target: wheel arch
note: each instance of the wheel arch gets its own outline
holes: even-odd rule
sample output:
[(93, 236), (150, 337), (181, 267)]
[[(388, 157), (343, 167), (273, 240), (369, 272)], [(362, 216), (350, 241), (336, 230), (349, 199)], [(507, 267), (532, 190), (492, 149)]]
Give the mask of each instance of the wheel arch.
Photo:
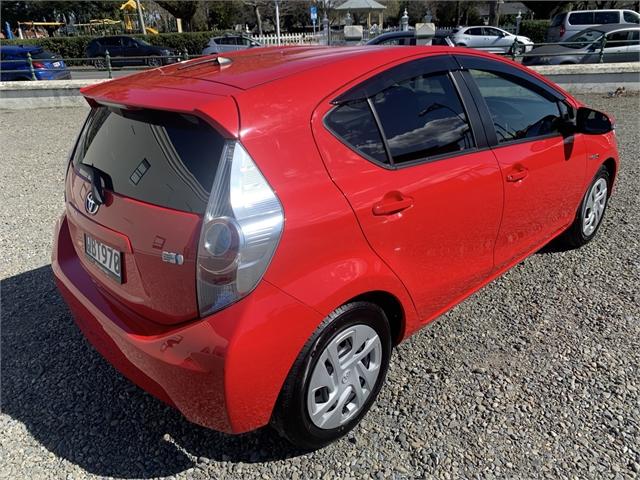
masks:
[(608, 196), (611, 196), (612, 190), (616, 176), (617, 172), (617, 165), (615, 161), (612, 157), (610, 157), (604, 161), (602, 165), (606, 168), (609, 174)]
[(375, 290), (366, 292), (349, 299), (345, 304), (360, 301), (368, 302), (376, 305), (383, 310), (387, 318), (391, 332), (392, 338), (392, 343), (395, 347), (401, 342), (404, 337), (406, 326), (406, 317), (404, 308), (401, 302), (396, 296), (389, 292), (382, 290)]

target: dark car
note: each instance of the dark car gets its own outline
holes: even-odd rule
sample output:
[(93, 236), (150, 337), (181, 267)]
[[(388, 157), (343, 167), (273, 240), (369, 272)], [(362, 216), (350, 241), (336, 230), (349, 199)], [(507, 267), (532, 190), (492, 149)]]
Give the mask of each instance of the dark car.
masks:
[(152, 67), (157, 67), (178, 61), (175, 50), (165, 47), (152, 45), (141, 39), (125, 36), (108, 36), (93, 39), (89, 43), (86, 50), (86, 57), (93, 59), (93, 63), (96, 68), (104, 68), (106, 65), (105, 57), (108, 50), (110, 58), (111, 65), (116, 67), (123, 66), (137, 66), (144, 65)]
[[(396, 45), (411, 46), (420, 45), (420, 39), (416, 37), (416, 30), (410, 30), (408, 31), (397, 31), (385, 33), (377, 36), (365, 43), (368, 45)], [(431, 41), (431, 45), (448, 46), (454, 46), (447, 34), (437, 31)]]
[(631, 62), (640, 60), (640, 27), (630, 25), (617, 24), (613, 25), (602, 25), (584, 30), (569, 38), (562, 44), (541, 46), (532, 50), (528, 55), (523, 58), (523, 65), (551, 65), (589, 63), (599, 63), (604, 35), (604, 49), (602, 61), (606, 63), (613, 62)]
[[(0, 81), (12, 81), (33, 80), (33, 76), (38, 80), (54, 80), (71, 79), (71, 74), (64, 61), (57, 55), (38, 46), (5, 46), (0, 48)], [(32, 75), (28, 60), (28, 54), (30, 54), (32, 59), (33, 75)]]

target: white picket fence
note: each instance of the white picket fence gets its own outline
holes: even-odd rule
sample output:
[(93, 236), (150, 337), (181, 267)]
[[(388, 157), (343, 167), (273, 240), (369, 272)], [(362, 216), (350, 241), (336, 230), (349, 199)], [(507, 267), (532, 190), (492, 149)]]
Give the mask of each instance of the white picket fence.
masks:
[[(280, 36), (280, 45), (290, 45), (319, 44), (322, 37), (320, 34), (312, 35), (314, 34), (294, 33), (282, 33)], [(273, 46), (278, 45), (278, 38), (276, 34), (272, 34), (268, 35), (252, 35), (252, 39), (266, 46)]]

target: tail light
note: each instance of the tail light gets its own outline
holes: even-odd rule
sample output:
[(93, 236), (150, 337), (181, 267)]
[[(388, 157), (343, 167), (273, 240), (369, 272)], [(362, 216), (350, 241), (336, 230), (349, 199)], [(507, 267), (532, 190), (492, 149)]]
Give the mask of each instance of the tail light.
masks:
[(40, 69), (46, 68), (45, 67), (44, 63), (40, 62), (32, 62), (32, 64), (33, 68)]
[(565, 35), (566, 31), (566, 29), (564, 25), (561, 25), (560, 28), (560, 36), (561, 38)]
[(281, 236), (284, 220), (282, 205), (250, 156), (239, 142), (229, 140), (224, 147), (203, 221), (198, 250), (197, 287), (199, 310), (201, 316), (215, 312), (238, 300), (252, 291), (264, 275)]

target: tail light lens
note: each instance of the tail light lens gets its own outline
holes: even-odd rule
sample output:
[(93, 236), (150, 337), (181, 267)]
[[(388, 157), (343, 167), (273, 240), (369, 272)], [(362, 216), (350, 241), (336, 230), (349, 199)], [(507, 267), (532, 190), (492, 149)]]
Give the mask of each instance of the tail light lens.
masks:
[(202, 316), (218, 311), (248, 294), (255, 288), (266, 270), (281, 236), (284, 220), (282, 207), (277, 197), (247, 152), (239, 142), (229, 141), (225, 145), (216, 175), (202, 226), (198, 250), (197, 283), (199, 310)]
[(561, 25), (560, 28), (560, 37), (563, 37), (565, 35), (566, 31), (566, 29), (564, 25)]
[(44, 63), (40, 62), (33, 61), (32, 64), (33, 68), (40, 69), (46, 68), (45, 67)]

